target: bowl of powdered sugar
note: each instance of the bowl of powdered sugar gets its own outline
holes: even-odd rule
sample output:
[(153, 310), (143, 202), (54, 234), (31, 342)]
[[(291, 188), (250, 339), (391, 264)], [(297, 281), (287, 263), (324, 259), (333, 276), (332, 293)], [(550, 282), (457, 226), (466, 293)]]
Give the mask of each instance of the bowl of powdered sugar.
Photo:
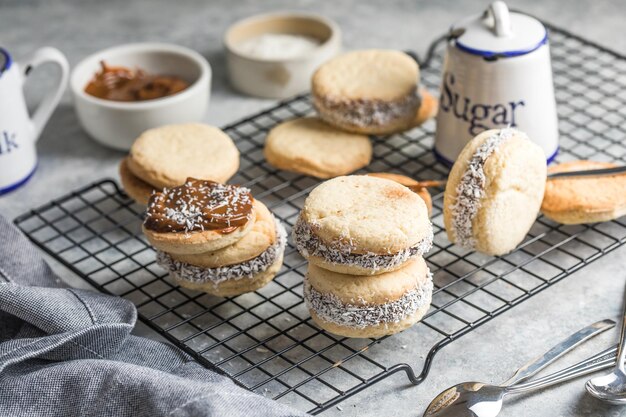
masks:
[(309, 13), (296, 13), (282, 12), (255, 16), (239, 21), (230, 27), (224, 37), (230, 80), (234, 88), (245, 94), (268, 98), (284, 98), (310, 90), (311, 75), (319, 65), (338, 54), (341, 48), (340, 30), (337, 24), (325, 17)]

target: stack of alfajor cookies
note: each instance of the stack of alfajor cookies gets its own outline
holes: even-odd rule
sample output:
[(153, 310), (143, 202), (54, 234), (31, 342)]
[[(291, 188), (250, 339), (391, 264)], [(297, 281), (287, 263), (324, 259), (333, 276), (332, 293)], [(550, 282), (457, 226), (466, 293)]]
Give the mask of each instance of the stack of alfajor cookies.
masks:
[(184, 185), (164, 189), (151, 196), (142, 230), (149, 241), (157, 250), (157, 263), (169, 271), (172, 278), (181, 286), (221, 296), (232, 296), (256, 290), (271, 281), (281, 267), (286, 240), (286, 232), (283, 226), (277, 221), (264, 204), (252, 197), (249, 189), (234, 185), (225, 185), (211, 181), (188, 178)]
[(225, 183), (236, 173), (239, 167), (239, 153), (231, 138), (218, 128), (200, 123), (168, 125), (148, 130), (141, 134), (132, 145), (129, 155), (120, 162), (119, 171), (122, 185), (127, 194), (140, 204), (146, 205), (153, 191), (168, 187), (173, 187), (183, 184), (188, 177), (197, 178)]
[(335, 334), (351, 337), (379, 337), (404, 330), (420, 320), (429, 308), (433, 287), (431, 275), (422, 255), (429, 251), (432, 245), (433, 233), (424, 201), (408, 188), (391, 180), (367, 176), (344, 176), (327, 181), (314, 189), (307, 198), (292, 232), (296, 248), (309, 262), (303, 290), (305, 302), (314, 321), (321, 327)]

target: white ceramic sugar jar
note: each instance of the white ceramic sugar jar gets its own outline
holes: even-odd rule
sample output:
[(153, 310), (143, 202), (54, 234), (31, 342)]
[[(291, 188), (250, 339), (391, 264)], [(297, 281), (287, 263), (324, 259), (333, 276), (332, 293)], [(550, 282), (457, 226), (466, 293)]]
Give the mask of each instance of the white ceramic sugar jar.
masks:
[(466, 143), (480, 132), (494, 128), (515, 127), (527, 133), (529, 137), (543, 148), (548, 162), (554, 158), (558, 149), (558, 126), (547, 31), (544, 25), (533, 17), (517, 12), (510, 12), (504, 2), (496, 1), (482, 14), (469, 17), (460, 21), (451, 28), (444, 63), (436, 134), (435, 151), (438, 158), (449, 165), (453, 163)]

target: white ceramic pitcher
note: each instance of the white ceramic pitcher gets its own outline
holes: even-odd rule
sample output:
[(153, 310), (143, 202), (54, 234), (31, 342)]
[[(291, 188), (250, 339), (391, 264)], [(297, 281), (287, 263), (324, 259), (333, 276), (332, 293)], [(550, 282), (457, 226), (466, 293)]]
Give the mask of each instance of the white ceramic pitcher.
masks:
[[(14, 61), (9, 53), (4, 49), (0, 47), (0, 196), (24, 184), (32, 175), (37, 165), (36, 142), (54, 109), (57, 105), (67, 84), (69, 72), (69, 65), (63, 54), (55, 48), (45, 47), (36, 51), (20, 63)], [(54, 88), (46, 94), (32, 116), (28, 113), (24, 98), (23, 87), (28, 75), (32, 69), (45, 63), (53, 63), (60, 67), (60, 75)]]
[(463, 19), (452, 27), (445, 56), (436, 134), (435, 151), (438, 159), (449, 165), (453, 163), (466, 143), (480, 132), (494, 128), (515, 127), (527, 133), (529, 138), (541, 146), (548, 162), (554, 158), (558, 149), (558, 125), (547, 30), (543, 24), (533, 17), (517, 12), (510, 12), (503, 1), (496, 1), (482, 14)]

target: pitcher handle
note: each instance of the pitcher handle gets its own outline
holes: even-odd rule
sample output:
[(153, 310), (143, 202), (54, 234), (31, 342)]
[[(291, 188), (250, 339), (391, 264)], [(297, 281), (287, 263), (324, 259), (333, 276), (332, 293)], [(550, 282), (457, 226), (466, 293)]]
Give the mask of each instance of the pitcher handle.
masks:
[(44, 47), (37, 50), (23, 61), (18, 64), (22, 71), (23, 81), (24, 83), (28, 76), (33, 69), (45, 63), (54, 63), (59, 67), (61, 72), (56, 87), (50, 90), (44, 97), (31, 116), (31, 122), (33, 126), (35, 140), (38, 139), (45, 125), (59, 102), (68, 82), (69, 74), (69, 65), (67, 59), (58, 49), (50, 47)]
[(489, 8), (488, 8), (486, 13), (488, 18), (493, 21), (493, 29), (497, 37), (506, 37), (512, 35), (512, 30), (509, 10), (506, 4), (502, 1), (498, 0), (490, 4)]

